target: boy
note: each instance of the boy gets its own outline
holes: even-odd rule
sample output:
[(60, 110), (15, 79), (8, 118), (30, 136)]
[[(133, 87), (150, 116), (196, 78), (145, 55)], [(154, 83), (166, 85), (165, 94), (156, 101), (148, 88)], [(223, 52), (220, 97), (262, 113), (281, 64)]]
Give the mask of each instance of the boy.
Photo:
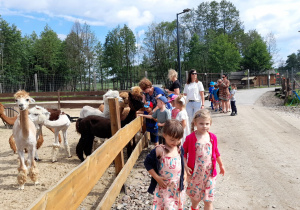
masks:
[[(138, 114), (138, 116), (141, 116), (146, 118), (151, 119), (157, 120), (157, 123), (159, 132), (161, 131), (164, 125), (167, 120), (171, 119), (171, 111), (165, 107), (168, 102), (167, 98), (165, 96), (161, 96), (157, 98), (157, 105), (158, 109), (151, 115)], [(159, 136), (159, 142), (161, 145), (162, 141), (162, 137), (160, 136)]]
[(231, 107), (232, 111), (231, 116), (233, 116), (237, 115), (237, 110), (235, 102), (236, 102), (235, 94), (237, 90), (235, 89), (237, 89), (235, 84), (233, 83), (231, 86), (232, 90), (231, 88), (230, 95)]
[[(149, 133), (150, 133), (150, 137), (152, 144), (153, 142), (156, 147), (158, 144), (159, 139), (158, 134), (158, 127), (157, 122), (153, 119), (147, 119), (146, 117), (146, 128)], [(148, 114), (151, 113), (153, 108), (153, 103), (149, 101), (147, 101), (144, 106), (145, 110), (146, 111), (137, 111), (137, 115), (138, 114), (150, 115)]]
[(218, 94), (219, 89), (217, 83), (215, 86), (214, 84), (214, 89), (212, 93), (213, 105), (213, 106), (215, 110), (215, 112), (217, 112), (219, 108), (220, 103), (219, 99)]

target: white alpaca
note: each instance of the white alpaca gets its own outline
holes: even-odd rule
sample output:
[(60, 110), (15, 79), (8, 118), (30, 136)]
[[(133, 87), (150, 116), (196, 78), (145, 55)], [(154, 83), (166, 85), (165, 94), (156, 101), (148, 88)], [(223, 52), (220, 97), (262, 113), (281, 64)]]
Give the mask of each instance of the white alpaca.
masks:
[[(38, 183), (37, 178), (38, 172), (34, 158), (36, 147), (36, 128), (33, 122), (29, 119), (28, 114), (28, 108), (30, 102), (36, 102), (29, 95), (26, 91), (22, 90), (16, 92), (14, 96), (17, 104), (20, 110), (20, 114), (14, 124), (13, 129), (13, 133), (15, 140), (20, 161), (20, 167), (18, 168), (19, 172), (17, 178), (19, 185), (19, 189), (24, 189), (25, 181), (26, 183), (28, 168), (29, 170), (29, 174), (32, 181), (36, 184)], [(28, 155), (27, 163), (25, 165), (24, 149), (27, 149)]]
[(80, 118), (82, 118), (86, 117), (90, 115), (95, 115), (107, 118), (110, 118), (109, 109), (108, 99), (111, 98), (118, 98), (119, 102), (119, 103), (124, 101), (123, 100), (119, 95), (119, 92), (117, 91), (109, 90), (103, 95), (104, 105), (104, 111), (102, 112), (98, 109), (96, 109), (92, 107), (88, 106), (84, 106), (80, 112)]
[(57, 162), (57, 155), (60, 145), (58, 136), (60, 131), (62, 131), (64, 141), (64, 145), (68, 156), (69, 158), (72, 157), (70, 152), (70, 148), (68, 144), (67, 137), (67, 130), (69, 127), (71, 123), (67, 115), (63, 113), (60, 114), (58, 119), (54, 121), (50, 121), (49, 119), (50, 113), (45, 108), (38, 106), (34, 106), (36, 107), (31, 108), (29, 117), (38, 125), (39, 130), (37, 135), (38, 137), (41, 130), (42, 125), (44, 125), (48, 127), (49, 128), (53, 128), (54, 130), (55, 138), (55, 142), (53, 143), (52, 154), (52, 162)]

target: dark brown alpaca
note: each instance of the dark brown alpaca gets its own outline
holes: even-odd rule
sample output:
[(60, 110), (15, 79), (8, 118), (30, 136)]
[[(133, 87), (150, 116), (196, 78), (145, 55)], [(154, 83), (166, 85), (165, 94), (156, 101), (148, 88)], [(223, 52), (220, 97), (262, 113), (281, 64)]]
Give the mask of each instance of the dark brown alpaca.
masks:
[[(93, 142), (95, 136), (101, 138), (109, 138), (112, 136), (111, 129), (111, 123), (110, 119), (99, 116), (92, 115), (84, 118), (79, 118), (76, 123), (76, 130), (81, 136), (78, 143), (76, 147), (76, 153), (78, 157), (81, 161), (84, 161), (83, 152), (87, 156), (91, 154), (92, 150)], [(125, 120), (121, 121), (121, 127), (123, 127), (130, 122), (136, 118), (136, 111), (143, 107), (144, 105), (142, 101), (142, 95), (133, 95), (129, 92), (129, 103), (130, 111)], [(127, 144), (127, 154), (131, 153), (132, 149), (131, 144)]]

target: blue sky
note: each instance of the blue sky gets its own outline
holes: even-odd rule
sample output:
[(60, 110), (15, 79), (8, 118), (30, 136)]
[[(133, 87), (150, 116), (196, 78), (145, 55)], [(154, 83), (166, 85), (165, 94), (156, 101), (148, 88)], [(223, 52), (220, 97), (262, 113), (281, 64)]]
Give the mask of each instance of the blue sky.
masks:
[[(103, 42), (108, 31), (119, 25), (127, 24), (135, 33), (142, 35), (147, 28), (152, 22), (171, 21), (176, 19), (176, 14), (187, 8), (195, 8), (203, 1), (187, 0), (128, 0), (124, 1), (120, 0), (87, 0), (83, 1), (73, 0), (26, 0), (0, 0), (0, 16), (10, 24), (14, 24), (21, 30), (23, 35), (30, 34), (34, 31), (39, 35), (47, 23), (63, 40), (70, 31), (73, 24), (77, 20), (82, 23), (86, 22), (95, 33), (98, 39)], [(275, 35), (278, 51), (277, 63), (281, 60), (285, 61), (288, 55), (300, 49), (300, 11), (300, 0), (230, 0), (240, 12), (240, 18), (245, 27), (245, 31), (255, 29), (263, 36), (271, 32)]]

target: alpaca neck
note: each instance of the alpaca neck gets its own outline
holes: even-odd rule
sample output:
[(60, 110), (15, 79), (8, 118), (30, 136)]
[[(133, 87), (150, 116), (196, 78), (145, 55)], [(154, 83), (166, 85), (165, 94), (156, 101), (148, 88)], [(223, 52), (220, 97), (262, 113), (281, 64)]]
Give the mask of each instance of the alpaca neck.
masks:
[(20, 109), (20, 127), (22, 131), (23, 137), (26, 138), (29, 136), (29, 122), (28, 113), (28, 109), (24, 110), (21, 111)]
[(126, 118), (122, 121), (121, 122), (121, 127), (123, 127), (127, 124), (129, 123), (136, 118), (136, 111), (134, 109), (130, 109), (130, 110)]
[(0, 117), (6, 124), (11, 125), (13, 125), (17, 118), (17, 116), (11, 117), (7, 117), (3, 112), (1, 115), (0, 113)]

